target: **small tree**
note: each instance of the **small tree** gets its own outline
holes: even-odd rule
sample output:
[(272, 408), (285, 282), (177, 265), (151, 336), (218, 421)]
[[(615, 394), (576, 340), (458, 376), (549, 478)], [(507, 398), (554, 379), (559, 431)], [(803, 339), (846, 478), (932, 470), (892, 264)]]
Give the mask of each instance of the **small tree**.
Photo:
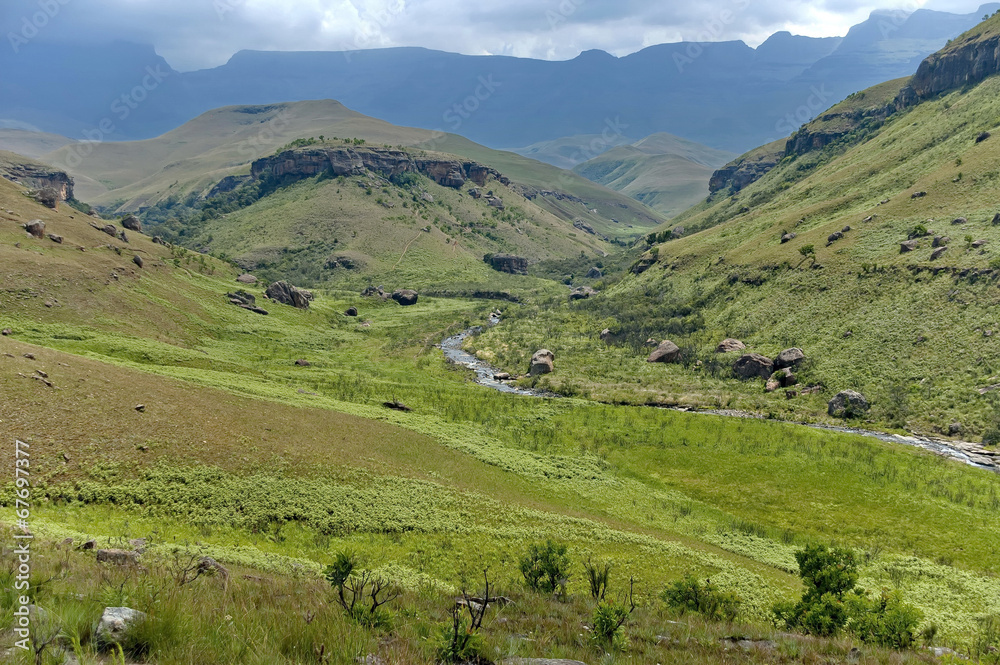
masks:
[(833, 635), (847, 624), (848, 613), (844, 603), (844, 595), (853, 590), (858, 578), (856, 557), (853, 551), (843, 548), (830, 549), (823, 545), (810, 545), (795, 554), (801, 577), (807, 589), (797, 604), (779, 603), (774, 609), (775, 616), (791, 628), (799, 628), (809, 633), (824, 636)]
[(814, 264), (816, 260), (815, 246), (813, 244), (809, 244), (803, 246), (799, 248), (799, 252), (803, 257), (803, 261), (807, 258), (811, 258)]
[(528, 552), (520, 561), (520, 569), (525, 580), (526, 585), (533, 590), (545, 593), (552, 593), (559, 589), (564, 587), (569, 578), (570, 559), (567, 555), (567, 545), (547, 539), (544, 543), (530, 545)]
[(607, 589), (610, 575), (611, 563), (606, 561), (600, 564), (593, 563), (589, 557), (583, 564), (590, 588), (592, 598), (599, 601), (604, 599)]
[(390, 581), (366, 570), (355, 572), (357, 559), (354, 554), (342, 551), (337, 554), (333, 563), (325, 569), (324, 576), (337, 591), (337, 601), (349, 616), (364, 625), (384, 627), (388, 626), (390, 619), (383, 606), (399, 597), (400, 593)]
[(622, 627), (637, 607), (634, 598), (634, 578), (629, 579), (629, 590), (621, 602), (612, 602), (600, 601), (595, 609), (593, 620), (593, 631), (592, 638), (596, 645), (605, 649), (624, 650), (628, 643), (621, 633)]

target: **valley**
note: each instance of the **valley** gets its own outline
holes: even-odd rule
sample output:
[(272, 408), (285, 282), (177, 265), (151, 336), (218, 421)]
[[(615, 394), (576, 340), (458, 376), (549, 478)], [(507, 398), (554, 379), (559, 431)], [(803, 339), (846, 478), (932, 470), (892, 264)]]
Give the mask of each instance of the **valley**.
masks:
[[(569, 114), (562, 134), (506, 133), (515, 150), (498, 150), (458, 134), (393, 124), (328, 99), (218, 105), (155, 136), (92, 143), (21, 128), (0, 130), (0, 449), (0, 507), (0, 661), (16, 663), (231, 663), (547, 665), (551, 663), (996, 663), (1000, 646), (1000, 217), (1000, 70), (1000, 11), (943, 45), (907, 74), (846, 95), (790, 133), (736, 156), (736, 140), (648, 131), (642, 139), (591, 134)], [(813, 68), (881, 63), (872, 75), (926, 50), (944, 28), (923, 25), (939, 13), (921, 10), (899, 28), (910, 41), (857, 47), (864, 26), (831, 41), (778, 35), (756, 49), (747, 70), (771, 80), (797, 80)], [(224, 68), (256, 81), (253, 64), (319, 55), (240, 53)], [(227, 95), (204, 92), (217, 71), (186, 75), (199, 103)], [(607, 68), (628, 65), (589, 51), (573, 62)], [(32, 634), (19, 642), (22, 615)]]

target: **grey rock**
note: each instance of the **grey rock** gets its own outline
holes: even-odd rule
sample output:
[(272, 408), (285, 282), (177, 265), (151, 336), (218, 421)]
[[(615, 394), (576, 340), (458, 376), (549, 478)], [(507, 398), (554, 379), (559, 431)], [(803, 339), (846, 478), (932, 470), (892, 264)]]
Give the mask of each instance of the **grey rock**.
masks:
[(58, 244), (62, 244), (64, 240), (63, 236), (52, 233), (48, 233), (47, 236), (50, 240)]
[(912, 239), (900, 243), (900, 254), (905, 253), (916, 250), (919, 246), (917, 239)]
[(126, 229), (141, 233), (142, 231), (142, 223), (135, 215), (129, 215), (121, 220), (121, 225)]
[(146, 613), (126, 607), (106, 607), (94, 632), (98, 645), (104, 647), (119, 643), (126, 635), (129, 629), (146, 619)]
[(392, 299), (402, 306), (408, 306), (415, 305), (418, 300), (418, 295), (417, 291), (410, 289), (400, 289), (402, 290), (397, 290), (392, 293)]
[(605, 329), (601, 331), (599, 337), (601, 341), (608, 342), (612, 341), (614, 337), (613, 334), (609, 328), (605, 328)]
[(132, 261), (135, 265), (141, 269), (142, 269), (144, 265), (144, 261), (142, 257), (138, 255), (134, 255)]
[(589, 279), (597, 279), (603, 277), (602, 271), (596, 267), (591, 267), (587, 273), (585, 277)]
[(835, 242), (843, 238), (844, 234), (839, 231), (833, 233), (828, 236), (828, 244)]
[(847, 418), (860, 416), (866, 413), (870, 409), (870, 404), (863, 394), (853, 390), (844, 390), (835, 395), (828, 403), (828, 415), (835, 417)]
[(528, 270), (528, 262), (527, 258), (513, 255), (500, 253), (501, 254), (486, 255), (486, 262), (495, 270), (517, 275), (526, 275)]
[(676, 344), (669, 340), (663, 340), (657, 347), (647, 358), (647, 362), (652, 363), (656, 362), (669, 363), (674, 363), (678, 361), (680, 354), (680, 349)]
[(949, 435), (954, 436), (959, 434), (962, 432), (963, 428), (962, 424), (958, 422), (954, 422), (948, 425), (948, 431)]
[(805, 356), (802, 349), (795, 347), (783, 350), (779, 353), (774, 362), (774, 369), (780, 369), (796, 366), (804, 360)]
[(973, 242), (972, 243), (971, 247), (977, 249), (987, 244), (988, 241), (984, 239), (978, 239)]
[(284, 281), (278, 281), (270, 285), (265, 292), (270, 299), (280, 303), (293, 306), (300, 309), (309, 309), (309, 303), (312, 299), (312, 294), (305, 290), (291, 285)]
[(255, 276), (246, 273), (237, 277), (236, 280), (238, 282), (249, 285), (256, 284), (258, 280)]
[(773, 372), (773, 360), (757, 353), (750, 353), (742, 356), (735, 362), (733, 368), (735, 376), (741, 380), (750, 380), (756, 378), (761, 378), (768, 379)]
[(786, 243), (792, 240), (798, 236), (794, 233), (787, 233), (781, 236), (780, 241), (782, 244)]
[(45, 232), (45, 222), (36, 219), (24, 224), (23, 228), (31, 235), (36, 238), (40, 239), (44, 238)]
[(963, 217), (956, 217), (951, 223), (954, 225), (963, 225), (968, 223), (968, 222), (967, 218)]
[(716, 353), (726, 353), (738, 350), (742, 350), (746, 348), (745, 344), (740, 340), (732, 338), (726, 338), (716, 346)]
[(942, 246), (933, 250), (930, 256), (930, 260), (935, 260), (939, 258), (947, 251), (947, 247)]
[(554, 353), (547, 349), (540, 349), (534, 353), (531, 359), (529, 374), (533, 376), (550, 373), (554, 371)]
[(569, 297), (572, 301), (590, 298), (593, 295), (595, 295), (599, 292), (588, 286), (581, 286), (575, 288), (570, 292)]
[(118, 230), (113, 224), (108, 224), (102, 227), (98, 229), (110, 236), (117, 238), (118, 234)]
[(944, 236), (934, 236), (932, 243), (932, 247), (937, 248), (946, 246), (950, 241), (950, 237)]
[(356, 317), (358, 316), (358, 312), (357, 308), (352, 306), (348, 308), (345, 312), (345, 316), (352, 317)]

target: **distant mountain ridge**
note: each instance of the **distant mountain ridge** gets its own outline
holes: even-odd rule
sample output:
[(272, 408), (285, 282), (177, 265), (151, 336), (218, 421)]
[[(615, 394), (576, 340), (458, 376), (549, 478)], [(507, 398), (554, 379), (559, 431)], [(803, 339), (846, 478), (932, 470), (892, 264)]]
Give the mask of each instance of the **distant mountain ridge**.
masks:
[(335, 98), (362, 113), (397, 124), (449, 131), (493, 147), (522, 146), (576, 134), (602, 134), (612, 127), (623, 136), (638, 137), (665, 131), (715, 148), (739, 152), (786, 135), (811, 117), (857, 90), (911, 73), (920, 61), (1000, 6), (991, 3), (966, 16), (920, 9), (911, 14), (876, 12), (842, 38), (807, 38), (779, 32), (754, 49), (741, 42), (661, 44), (621, 58), (590, 50), (571, 60), (555, 62), (497, 56), (469, 56), (417, 48), (399, 48), (337, 52), (238, 52), (223, 67), (184, 73), (174, 71), (151, 47), (125, 43), (96, 47), (45, 44), (41, 38), (23, 47), (20, 53), (0, 52), (5, 75), (0, 82), (0, 126), (33, 126), (43, 131), (96, 140), (142, 139), (158, 135), (210, 109), (233, 104), (267, 104), (308, 99)]

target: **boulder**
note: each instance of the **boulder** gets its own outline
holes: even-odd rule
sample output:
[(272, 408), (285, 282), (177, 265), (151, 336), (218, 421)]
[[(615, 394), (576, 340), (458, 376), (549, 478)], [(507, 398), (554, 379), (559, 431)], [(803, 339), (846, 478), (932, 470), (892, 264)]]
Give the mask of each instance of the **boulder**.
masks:
[(915, 199), (924, 197), (928, 194), (927, 193), (926, 191), (918, 191), (911, 194), (911, 199)]
[(418, 295), (417, 291), (410, 289), (401, 289), (393, 292), (391, 298), (402, 306), (408, 306), (415, 305), (418, 300)]
[(657, 347), (647, 358), (647, 362), (652, 363), (656, 362), (673, 363), (678, 361), (680, 354), (680, 349), (676, 344), (669, 340), (663, 340)]
[(950, 237), (944, 236), (934, 236), (932, 243), (932, 247), (937, 248), (946, 246), (950, 241)]
[(961, 433), (964, 427), (958, 422), (954, 422), (948, 425), (948, 434), (951, 436), (955, 436)]
[(988, 139), (991, 135), (989, 131), (984, 131), (977, 135), (975, 142), (979, 143)]
[(96, 560), (100, 563), (107, 563), (120, 566), (123, 565), (137, 564), (140, 556), (138, 552), (119, 549), (102, 549), (96, 551)]
[(735, 361), (733, 368), (734, 374), (741, 380), (749, 380), (757, 378), (769, 379), (773, 372), (773, 363), (771, 359), (756, 353), (745, 354)]
[(658, 341), (652, 338), (648, 338), (644, 344), (644, 346), (649, 347), (655, 347), (658, 345)]
[(146, 613), (127, 607), (105, 607), (94, 633), (98, 647), (107, 647), (121, 642), (130, 628), (146, 619)]
[(554, 371), (554, 355), (549, 349), (540, 349), (534, 353), (531, 359), (529, 374), (533, 376), (550, 373)]
[(568, 298), (572, 301), (586, 299), (599, 292), (588, 286), (581, 286), (574, 288), (570, 293)]
[(356, 317), (358, 316), (358, 312), (357, 308), (352, 306), (348, 308), (345, 312), (345, 316), (352, 317)]
[(863, 394), (852, 390), (844, 390), (835, 395), (828, 403), (828, 414), (833, 417), (847, 418), (860, 416), (867, 412), (870, 407), (869, 403)]
[(967, 218), (963, 217), (956, 217), (951, 223), (954, 225), (963, 225), (968, 223), (968, 222)]
[(984, 239), (977, 239), (971, 243), (972, 248), (976, 249), (980, 248), (985, 245), (988, 241)]
[(786, 233), (780, 237), (780, 242), (783, 244), (788, 242), (792, 240), (798, 236), (794, 233)]
[(798, 365), (805, 357), (803, 352), (800, 348), (794, 347), (780, 351), (774, 362), (774, 369), (781, 369)]
[(227, 293), (227, 296), (232, 304), (240, 306), (242, 305), (249, 306), (255, 305), (255, 296), (241, 289), (235, 292)]
[(769, 378), (766, 383), (765, 387), (765, 391), (770, 393), (775, 391), (782, 386), (779, 380), (773, 378)]
[(586, 273), (585, 277), (589, 279), (597, 279), (603, 277), (602, 271), (596, 267), (591, 267), (587, 273)]
[(828, 245), (844, 237), (843, 233), (839, 231), (833, 233), (828, 236)]
[(244, 284), (252, 285), (257, 283), (258, 279), (254, 276), (250, 274), (245, 273), (236, 278), (237, 282)]
[(727, 338), (718, 344), (716, 348), (716, 353), (727, 353), (733, 351), (746, 349), (745, 344), (739, 340), (731, 338)]
[(528, 262), (527, 258), (508, 254), (488, 254), (484, 257), (487, 263), (495, 270), (517, 275), (526, 275), (528, 268)]
[(49, 187), (45, 187), (37, 191), (36, 191), (31, 194), (32, 198), (39, 203), (51, 209), (56, 209), (60, 198), (59, 192), (55, 188)]
[(112, 224), (108, 224), (102, 227), (98, 229), (110, 236), (117, 238), (118, 236), (118, 231), (116, 227)]
[(852, 230), (852, 227), (849, 225), (847, 225), (842, 228), (841, 232), (846, 234), (848, 232)]
[(7, 336), (13, 335), (13, 330), (10, 328), (4, 328), (1, 332), (0, 330), (0, 335)]
[(45, 223), (36, 219), (25, 224), (23, 228), (31, 235), (36, 238), (40, 239), (44, 238), (45, 232)]
[(142, 223), (135, 215), (129, 215), (121, 220), (121, 225), (126, 229), (141, 233), (142, 231)]
[(280, 303), (293, 306), (300, 309), (309, 309), (309, 300), (312, 300), (312, 294), (309, 292), (289, 284), (284, 281), (279, 281), (271, 284), (265, 292), (268, 298)]
[(916, 250), (919, 245), (917, 239), (912, 239), (900, 243), (900, 254), (905, 253)]
[(946, 251), (947, 247), (942, 246), (933, 250), (930, 256), (930, 260), (935, 260), (941, 257)]
[(772, 378), (778, 381), (782, 387), (790, 387), (798, 384), (797, 378), (790, 367), (786, 367), (776, 372)]
[(48, 233), (47, 236), (50, 240), (58, 244), (62, 244), (64, 239), (61, 235), (59, 235), (52, 233)]
[(134, 255), (132, 261), (135, 265), (141, 269), (144, 265), (144, 261), (142, 257), (138, 255)]
[(304, 359), (298, 359), (295, 361), (295, 365), (298, 366), (302, 367), (306, 367), (310, 366), (310, 362)]

